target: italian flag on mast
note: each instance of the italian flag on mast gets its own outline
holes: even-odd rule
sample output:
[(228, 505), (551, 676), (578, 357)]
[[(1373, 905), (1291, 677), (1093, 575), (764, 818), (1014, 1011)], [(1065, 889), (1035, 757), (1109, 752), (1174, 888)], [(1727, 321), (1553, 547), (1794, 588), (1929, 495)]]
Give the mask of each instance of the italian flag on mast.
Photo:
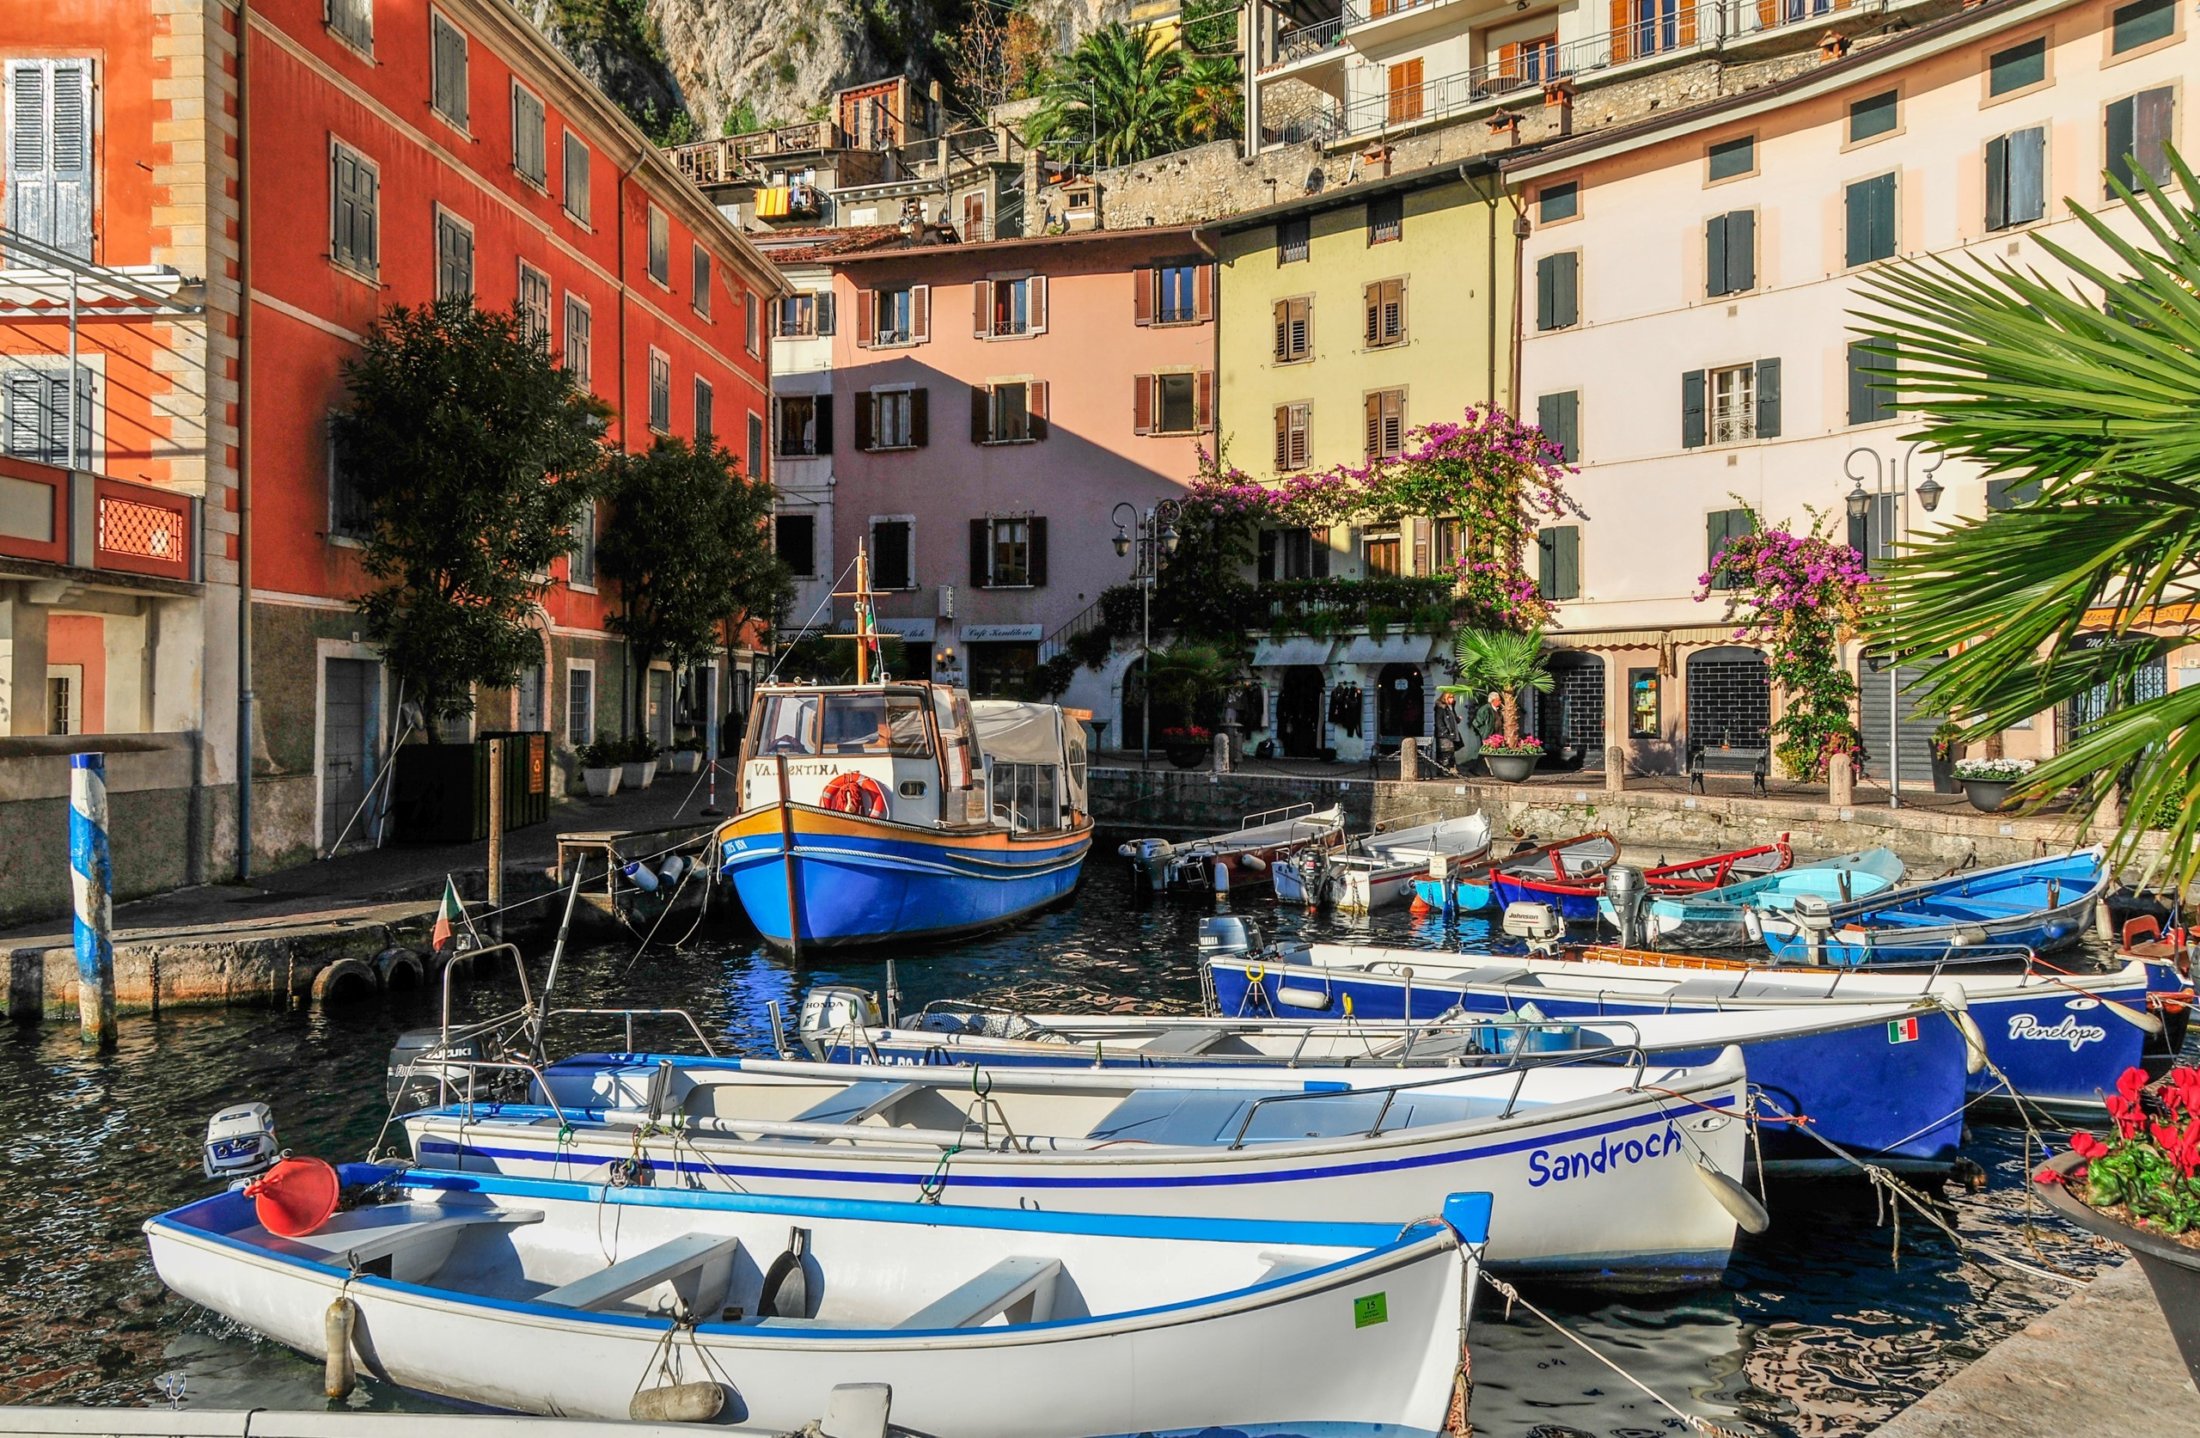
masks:
[(455, 881), (447, 875), (445, 892), (439, 906), (431, 937), (431, 949), (439, 951), (454, 942), (458, 924), (466, 920), (464, 905), (455, 887)]

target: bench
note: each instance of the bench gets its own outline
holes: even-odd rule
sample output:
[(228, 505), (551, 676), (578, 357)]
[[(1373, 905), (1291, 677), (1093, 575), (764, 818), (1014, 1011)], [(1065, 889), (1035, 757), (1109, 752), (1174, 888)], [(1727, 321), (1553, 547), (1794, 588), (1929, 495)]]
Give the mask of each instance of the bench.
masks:
[(1023, 1322), (1045, 1322), (1052, 1316), (1055, 1285), (1062, 1269), (1059, 1259), (1014, 1256), (1002, 1260), (896, 1325), (900, 1329), (947, 1329), (975, 1327), (1027, 1300), (1030, 1309)]
[(1769, 746), (1707, 745), (1691, 739), (1687, 753), (1687, 770), (1690, 789), (1703, 793), (1707, 773), (1749, 775), (1755, 793), (1760, 796), (1766, 795), (1770, 752)]
[(1224, 1029), (1210, 1027), (1184, 1027), (1167, 1030), (1139, 1047), (1138, 1051), (1142, 1056), (1163, 1057), (1191, 1057), (1204, 1054), (1227, 1036)]
[(793, 1122), (854, 1125), (884, 1113), (925, 1086), (912, 1082), (889, 1080), (860, 1080), (794, 1116)]
[(661, 1283), (694, 1275), (692, 1281), (679, 1285), (679, 1294), (691, 1313), (715, 1315), (722, 1306), (734, 1254), (740, 1245), (737, 1236), (716, 1234), (686, 1234), (625, 1258), (587, 1277), (559, 1286), (537, 1296), (538, 1303), (585, 1312), (596, 1312)]
[(452, 1208), (433, 1203), (399, 1203), (341, 1212), (311, 1234), (290, 1238), (270, 1235), (262, 1242), (272, 1251), (401, 1281), (414, 1281), (433, 1274), (446, 1261), (463, 1230), (476, 1227), (517, 1225), (542, 1221), (542, 1211), (480, 1207)]

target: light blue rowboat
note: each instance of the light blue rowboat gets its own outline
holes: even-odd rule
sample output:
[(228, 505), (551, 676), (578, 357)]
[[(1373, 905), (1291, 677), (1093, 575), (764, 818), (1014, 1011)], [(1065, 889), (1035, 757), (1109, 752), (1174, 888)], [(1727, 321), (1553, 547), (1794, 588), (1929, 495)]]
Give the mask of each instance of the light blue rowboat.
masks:
[(1780, 960), (1842, 965), (1882, 962), (1932, 962), (1962, 950), (1992, 947), (2025, 948), (2042, 954), (2077, 944), (2092, 922), (2094, 908), (2114, 876), (2097, 845), (2067, 854), (1978, 870), (1837, 903), (1764, 916), (1761, 923), (1767, 947)]
[[(1650, 896), (1642, 918), (1642, 937), (1650, 946), (1684, 950), (1734, 946), (1752, 942), (1750, 915), (1791, 910), (1797, 897), (1808, 895), (1836, 905), (1884, 892), (1903, 881), (1905, 864), (1889, 849), (1880, 847), (1823, 859), (1696, 894)], [(1608, 896), (1597, 900), (1601, 919), (1618, 929), (1620, 920)]]

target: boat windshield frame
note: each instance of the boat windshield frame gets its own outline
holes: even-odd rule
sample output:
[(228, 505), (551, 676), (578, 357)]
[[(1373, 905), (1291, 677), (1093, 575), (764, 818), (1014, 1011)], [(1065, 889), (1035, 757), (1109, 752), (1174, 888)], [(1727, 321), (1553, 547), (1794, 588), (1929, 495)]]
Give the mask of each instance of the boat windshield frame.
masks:
[(928, 761), (935, 758), (930, 697), (924, 688), (912, 685), (849, 687), (775, 687), (758, 692), (755, 720), (750, 729), (750, 758), (765, 759), (779, 756), (841, 758), (880, 757)]

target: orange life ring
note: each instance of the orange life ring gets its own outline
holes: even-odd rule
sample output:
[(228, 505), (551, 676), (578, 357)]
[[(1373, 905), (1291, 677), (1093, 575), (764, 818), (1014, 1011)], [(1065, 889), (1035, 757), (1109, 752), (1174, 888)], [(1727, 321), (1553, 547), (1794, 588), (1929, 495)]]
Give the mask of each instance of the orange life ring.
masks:
[(822, 807), (834, 811), (874, 818), (887, 818), (889, 808), (887, 796), (882, 786), (868, 775), (858, 772), (847, 772), (837, 776), (824, 787), (821, 800)]

